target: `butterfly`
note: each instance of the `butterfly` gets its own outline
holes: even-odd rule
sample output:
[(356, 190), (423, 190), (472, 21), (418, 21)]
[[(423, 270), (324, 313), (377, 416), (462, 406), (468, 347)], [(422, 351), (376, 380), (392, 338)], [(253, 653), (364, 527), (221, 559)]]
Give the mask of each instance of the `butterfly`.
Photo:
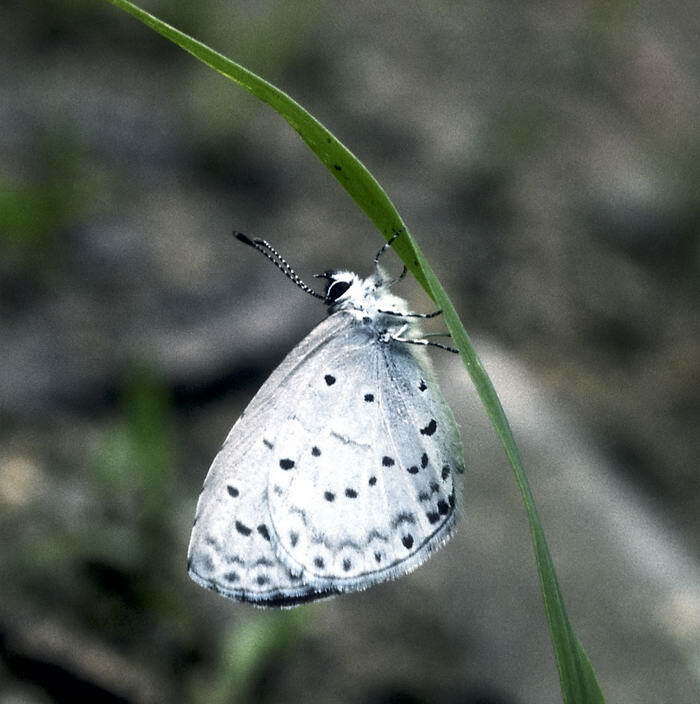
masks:
[(418, 320), (439, 315), (411, 313), (405, 301), (389, 291), (406, 273), (392, 280), (378, 262), (399, 233), (395, 234), (375, 256), (373, 273), (365, 279), (350, 271), (330, 270), (316, 276), (327, 280), (323, 295), (306, 285), (270, 243), (235, 232), (237, 239), (261, 252), (301, 289), (326, 303), (329, 314), (289, 354), (269, 377), (232, 428), (210, 468), (199, 497), (188, 553), (188, 573), (196, 583), (229, 598), (263, 607), (290, 607), (394, 579), (416, 568), (451, 536), (460, 510), (463, 455), (458, 427), (437, 383), (425, 347), (452, 349), (421, 335)]

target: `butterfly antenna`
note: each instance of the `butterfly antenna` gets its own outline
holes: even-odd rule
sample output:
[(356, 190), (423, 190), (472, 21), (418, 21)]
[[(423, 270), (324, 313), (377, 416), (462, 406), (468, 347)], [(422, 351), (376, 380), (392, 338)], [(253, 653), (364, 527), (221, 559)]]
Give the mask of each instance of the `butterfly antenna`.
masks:
[(326, 301), (325, 297), (314, 290), (305, 283), (296, 273), (283, 257), (266, 241), (258, 238), (252, 239), (243, 233), (235, 231), (233, 233), (238, 240), (260, 252), (278, 268), (288, 278), (306, 293), (314, 297)]
[[(377, 253), (374, 259), (375, 268), (378, 269), (380, 257), (384, 254), (387, 249), (391, 247), (393, 243), (404, 230), (397, 230), (390, 238), (380, 249)], [(404, 264), (401, 274), (396, 278), (387, 283), (382, 280), (378, 280), (376, 287), (377, 288), (385, 286), (390, 287), (404, 278), (407, 273), (407, 268)]]

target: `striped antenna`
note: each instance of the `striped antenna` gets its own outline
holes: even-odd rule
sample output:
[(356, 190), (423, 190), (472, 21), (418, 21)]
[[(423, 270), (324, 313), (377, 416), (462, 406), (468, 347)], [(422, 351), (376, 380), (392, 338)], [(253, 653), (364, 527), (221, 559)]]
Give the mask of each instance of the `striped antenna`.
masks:
[(296, 273), (283, 257), (266, 241), (258, 238), (252, 239), (243, 233), (235, 231), (232, 233), (238, 240), (260, 252), (278, 268), (288, 278), (302, 290), (308, 294), (318, 299), (325, 301), (325, 297), (314, 290), (305, 283)]

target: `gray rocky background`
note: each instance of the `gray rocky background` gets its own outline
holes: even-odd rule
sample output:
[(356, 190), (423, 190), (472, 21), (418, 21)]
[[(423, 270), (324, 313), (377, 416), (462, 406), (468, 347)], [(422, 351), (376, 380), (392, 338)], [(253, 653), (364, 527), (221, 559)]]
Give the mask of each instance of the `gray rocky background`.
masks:
[[(227, 430), (269, 372), (325, 312), (253, 252), (228, 236), (233, 228), (272, 240), (304, 276), (335, 266), (366, 271), (381, 240), (343, 191), (274, 112), (105, 2), (0, 3), (0, 361), (0, 704), (60, 702), (294, 702), (545, 704), (561, 701), (524, 514), (506, 462), (459, 362), (440, 352), (433, 355), (463, 431), (468, 465), (464, 520), (458, 537), (417, 572), (396, 582), (282, 614), (256, 611), (199, 589), (184, 574), (185, 551), (198, 488)], [(314, 113), (369, 166), (397, 205), (454, 300), (499, 391), (523, 450), (573, 623), (597, 671), (609, 702), (695, 702), (700, 700), (700, 609), (698, 441), (698, 12), (695, 3), (614, 2), (246, 2), (160, 0), (143, 6), (278, 84)], [(400, 288), (419, 311), (431, 306), (414, 281)]]

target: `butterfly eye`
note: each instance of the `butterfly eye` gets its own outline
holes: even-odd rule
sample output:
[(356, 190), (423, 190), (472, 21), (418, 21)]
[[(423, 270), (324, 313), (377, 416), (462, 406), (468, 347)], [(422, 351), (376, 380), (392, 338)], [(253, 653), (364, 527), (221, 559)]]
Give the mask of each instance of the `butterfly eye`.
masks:
[(330, 285), (327, 291), (326, 296), (327, 300), (336, 301), (340, 297), (350, 288), (351, 284), (346, 281), (336, 281)]

